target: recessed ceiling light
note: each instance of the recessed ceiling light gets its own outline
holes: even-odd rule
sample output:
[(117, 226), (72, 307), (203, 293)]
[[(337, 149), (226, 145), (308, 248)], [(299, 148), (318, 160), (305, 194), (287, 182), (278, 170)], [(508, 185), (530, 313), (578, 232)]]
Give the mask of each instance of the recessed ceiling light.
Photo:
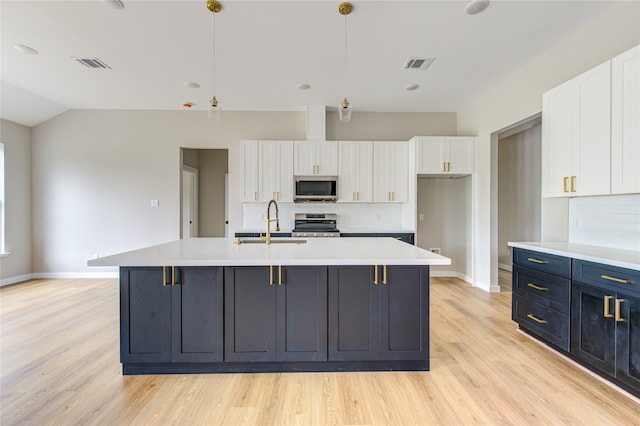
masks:
[(472, 0), (466, 5), (464, 9), (465, 13), (469, 14), (470, 15), (474, 15), (479, 13), (485, 10), (489, 5), (489, 0)]
[(185, 86), (191, 88), (199, 88), (200, 86), (197, 82), (191, 81), (185, 81)]
[(109, 8), (119, 10), (124, 9), (124, 3), (120, 0), (99, 0), (102, 5)]
[(32, 55), (38, 55), (39, 53), (38, 51), (28, 46), (22, 45), (14, 45), (14, 49), (22, 53)]
[(404, 86), (404, 89), (408, 91), (413, 91), (419, 88), (419, 85), (416, 83), (411, 83)]
[(298, 89), (303, 90), (307, 90), (311, 88), (311, 85), (308, 83), (299, 83), (297, 86)]

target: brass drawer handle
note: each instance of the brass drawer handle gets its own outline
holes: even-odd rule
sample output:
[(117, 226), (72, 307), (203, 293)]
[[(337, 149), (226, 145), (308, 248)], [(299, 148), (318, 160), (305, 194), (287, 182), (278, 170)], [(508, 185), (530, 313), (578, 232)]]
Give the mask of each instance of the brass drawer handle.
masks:
[(576, 176), (571, 176), (570, 179), (570, 186), (571, 192), (576, 192), (575, 186)]
[(378, 266), (376, 265), (374, 265), (374, 278), (373, 283), (374, 285), (378, 285)]
[(541, 291), (548, 291), (548, 288), (536, 285), (537, 284), (532, 283), (528, 283), (527, 286), (535, 289)]
[(606, 280), (613, 281), (618, 283), (627, 284), (632, 284), (633, 281), (632, 280), (622, 279), (614, 277), (607, 275), (601, 275), (601, 278)]
[(269, 268), (269, 284), (270, 286), (274, 284), (273, 279), (273, 265), (270, 265)]
[(281, 265), (278, 265), (278, 285), (282, 285), (283, 284), (282, 275), (282, 269)]
[(540, 264), (546, 264), (547, 262), (548, 261), (544, 261), (533, 258), (527, 258), (528, 261)]
[(616, 299), (615, 304), (615, 321), (618, 322), (624, 322), (625, 320), (621, 315), (621, 304), (626, 300), (622, 299)]
[(613, 296), (604, 296), (604, 300), (603, 315), (605, 318), (610, 318), (614, 316), (610, 313), (610, 301), (612, 300)]
[(164, 266), (162, 267), (163, 277), (163, 286), (165, 286), (167, 285), (166, 274), (166, 266)]
[(527, 314), (527, 318), (528, 318), (538, 323), (542, 324), (546, 324), (548, 322), (544, 320), (538, 318), (532, 314)]
[(383, 265), (383, 275), (382, 284), (386, 285), (387, 283), (387, 264)]
[(569, 192), (567, 188), (567, 185), (568, 177), (563, 177), (563, 192), (565, 193)]

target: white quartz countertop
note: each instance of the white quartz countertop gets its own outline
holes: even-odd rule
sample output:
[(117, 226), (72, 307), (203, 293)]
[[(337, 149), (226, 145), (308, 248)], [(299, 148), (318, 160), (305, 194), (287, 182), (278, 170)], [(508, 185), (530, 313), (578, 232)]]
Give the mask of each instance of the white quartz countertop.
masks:
[(508, 246), (536, 251), (588, 261), (610, 265), (635, 270), (640, 270), (640, 251), (632, 250), (625, 250), (605, 247), (571, 243), (565, 242), (509, 242)]
[(89, 266), (249, 266), (290, 265), (450, 265), (450, 259), (415, 246), (389, 238), (356, 238), (309, 238), (302, 244), (236, 244), (236, 238), (197, 238), (180, 240), (87, 261)]

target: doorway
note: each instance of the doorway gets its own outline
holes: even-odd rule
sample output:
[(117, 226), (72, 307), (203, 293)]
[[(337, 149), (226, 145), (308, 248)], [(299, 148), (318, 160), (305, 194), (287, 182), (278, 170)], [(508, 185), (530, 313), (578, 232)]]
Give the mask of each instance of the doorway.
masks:
[(181, 211), (180, 220), (181, 238), (206, 237), (228, 237), (227, 221), (227, 187), (228, 165), (228, 149), (199, 149), (181, 148)]
[(497, 160), (498, 164), (497, 177), (497, 206), (494, 205), (497, 225), (493, 231), (496, 235), (497, 246), (497, 273), (500, 291), (511, 291), (510, 273), (511, 269), (511, 248), (506, 244), (511, 241), (540, 241), (541, 233), (541, 115), (537, 114), (497, 133)]

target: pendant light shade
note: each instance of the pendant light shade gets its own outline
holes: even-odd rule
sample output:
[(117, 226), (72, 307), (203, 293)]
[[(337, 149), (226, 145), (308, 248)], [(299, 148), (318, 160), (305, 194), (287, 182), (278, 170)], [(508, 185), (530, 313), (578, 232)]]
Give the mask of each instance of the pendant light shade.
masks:
[(351, 115), (352, 109), (351, 105), (347, 99), (346, 96), (339, 106), (338, 110), (339, 116), (339, 120), (342, 122), (349, 122), (351, 119)]

